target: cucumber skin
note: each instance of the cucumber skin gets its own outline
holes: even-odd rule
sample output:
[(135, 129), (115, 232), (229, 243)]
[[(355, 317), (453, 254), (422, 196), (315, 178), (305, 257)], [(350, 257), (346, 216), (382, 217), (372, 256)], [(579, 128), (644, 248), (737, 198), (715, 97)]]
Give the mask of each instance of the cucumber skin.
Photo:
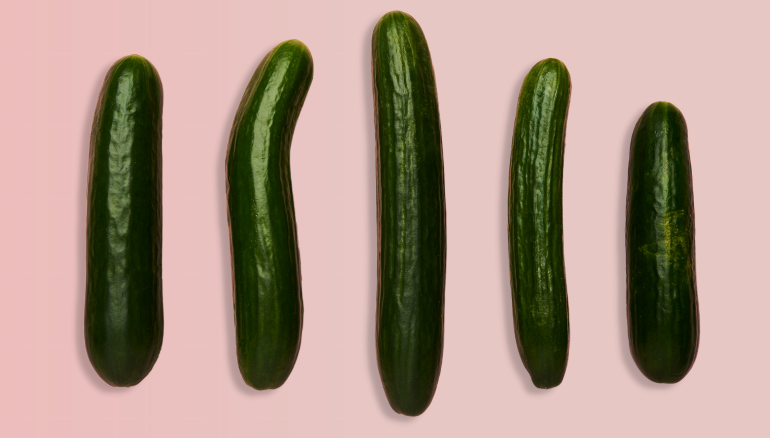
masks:
[(697, 355), (699, 340), (699, 315), (695, 267), (695, 237), (692, 175), (686, 122), (680, 111), (672, 103), (656, 102), (646, 109), (637, 123), (632, 137), (629, 164), (626, 221), (627, 301), (628, 333), (631, 353), (640, 371), (650, 380), (659, 383), (675, 383), (683, 379), (693, 365)]
[(299, 40), (289, 40), (278, 45), (262, 59), (250, 81), (240, 103), (232, 126), (226, 158), (226, 183), (231, 250), (236, 348), (239, 368), (245, 383), (257, 390), (274, 389), (284, 384), (293, 369), (300, 349), (303, 315), (300, 263), (290, 170), (290, 148), (294, 129), (313, 77), (313, 61), (309, 49)]
[(137, 55), (130, 55), (119, 60), (109, 69), (99, 94), (91, 132), (88, 175), (86, 289), (84, 332), (86, 348), (90, 362), (100, 377), (111, 386), (130, 387), (142, 381), (152, 369), (160, 353), (164, 329), (162, 287), (162, 154), (161, 150), (163, 91), (158, 73), (149, 61)]
[(421, 415), (430, 404), (437, 386), (442, 362), (445, 276), (446, 272), (446, 219), (442, 146), (437, 94), (433, 69), (428, 46), (421, 28), (412, 17), (402, 12), (394, 11), (383, 16), (374, 28), (372, 40), (372, 64), (375, 130), (377, 143), (378, 279), (376, 325), (376, 353), (381, 380), (390, 405), (395, 412), (410, 416)]
[(563, 247), (562, 199), (563, 167), (566, 127), (571, 90), (570, 76), (565, 65), (557, 59), (546, 59), (536, 63), (523, 82), (519, 98), (513, 138), (510, 171), (508, 227), (513, 316), (517, 344), (520, 356), (535, 386), (539, 388), (551, 388), (560, 384), (566, 371), (569, 348), (569, 315)]

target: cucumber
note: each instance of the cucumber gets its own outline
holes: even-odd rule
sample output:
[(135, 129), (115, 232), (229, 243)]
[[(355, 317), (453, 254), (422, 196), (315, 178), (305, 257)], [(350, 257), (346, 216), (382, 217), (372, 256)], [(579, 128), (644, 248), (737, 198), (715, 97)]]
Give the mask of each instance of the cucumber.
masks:
[(631, 141), (628, 177), (626, 221), (627, 302), (628, 332), (631, 353), (640, 371), (650, 380), (659, 383), (675, 383), (683, 379), (694, 364), (699, 344), (699, 316), (695, 268), (695, 241), (693, 187), (687, 128), (684, 117), (674, 105), (666, 102), (655, 102), (646, 109), (636, 124)]
[(510, 269), (514, 326), (520, 356), (535, 386), (539, 388), (551, 388), (560, 384), (566, 371), (569, 347), (569, 316), (563, 245), (562, 200), (563, 170), (566, 126), (571, 90), (571, 80), (566, 66), (558, 59), (546, 59), (537, 63), (526, 76), (520, 92), (513, 136), (510, 173), (508, 216)]
[(257, 390), (275, 389), (284, 384), (293, 369), (300, 349), (303, 315), (300, 263), (290, 170), (290, 150), (293, 133), (313, 77), (313, 61), (309, 49), (299, 40), (290, 40), (279, 44), (263, 58), (252, 77), (243, 95), (232, 126), (226, 157), (226, 190), (230, 236), (236, 348), (239, 369), (246, 384)]
[(88, 172), (86, 258), (85, 342), (89, 360), (100, 377), (111, 386), (130, 387), (142, 381), (152, 369), (160, 353), (164, 328), (162, 290), (162, 155), (161, 149), (163, 92), (161, 81), (157, 71), (149, 61), (138, 55), (130, 55), (119, 60), (109, 69), (100, 91), (94, 116), (91, 134)]
[(374, 114), (376, 141), (378, 229), (378, 279), (376, 321), (376, 348), (379, 373), (388, 400), (394, 412), (416, 417), (425, 411), (433, 399), (440, 374), (443, 348), (444, 299), (446, 264), (446, 221), (442, 148), (438, 103), (433, 67), (425, 36), (415, 19), (402, 12), (394, 11), (383, 16), (375, 26), (372, 39), (372, 67)]

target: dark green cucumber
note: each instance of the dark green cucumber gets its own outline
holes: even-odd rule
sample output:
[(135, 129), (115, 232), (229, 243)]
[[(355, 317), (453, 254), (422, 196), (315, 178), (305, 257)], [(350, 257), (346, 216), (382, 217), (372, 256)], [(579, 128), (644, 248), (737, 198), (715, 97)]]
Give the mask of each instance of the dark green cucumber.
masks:
[(571, 80), (566, 66), (558, 59), (546, 59), (539, 62), (530, 70), (523, 83), (519, 97), (513, 137), (510, 173), (508, 221), (509, 235), (509, 254), (515, 335), (520, 356), (535, 386), (539, 388), (551, 388), (560, 384), (566, 371), (569, 347), (569, 316), (563, 245), (562, 200), (563, 170), (566, 126), (571, 90)]
[(675, 383), (683, 379), (691, 368), (697, 355), (699, 340), (699, 317), (695, 267), (694, 209), (692, 175), (686, 122), (680, 111), (672, 104), (665, 102), (655, 102), (646, 109), (637, 123), (632, 137), (629, 162), (626, 221), (627, 281), (627, 309), (629, 342), (632, 355), (638, 367), (647, 378), (657, 383)]
[(378, 366), (382, 383), (389, 402), (395, 412), (410, 416), (417, 416), (424, 412), (432, 401), (438, 382), (442, 360), (445, 276), (446, 268), (446, 222), (442, 144), (437, 94), (431, 58), (425, 37), (418, 23), (410, 15), (395, 11), (383, 16), (375, 26), (372, 39), (372, 66), (376, 144), (378, 228), (378, 282), (376, 320), (376, 346)]
[(300, 349), (303, 315), (300, 263), (290, 170), (290, 148), (294, 130), (313, 77), (313, 61), (309, 49), (299, 40), (289, 40), (278, 45), (264, 57), (250, 80), (236, 113), (230, 135), (226, 159), (226, 185), (230, 234), (236, 346), (239, 369), (246, 384), (258, 390), (278, 388), (287, 380), (295, 364)]
[(87, 205), (85, 336), (86, 349), (92, 365), (101, 378), (112, 386), (127, 387), (136, 385), (150, 373), (160, 353), (164, 327), (162, 293), (162, 153), (161, 149), (163, 90), (158, 73), (150, 62), (138, 55), (131, 55), (118, 60), (108, 71), (99, 94), (92, 127), (90, 142)]

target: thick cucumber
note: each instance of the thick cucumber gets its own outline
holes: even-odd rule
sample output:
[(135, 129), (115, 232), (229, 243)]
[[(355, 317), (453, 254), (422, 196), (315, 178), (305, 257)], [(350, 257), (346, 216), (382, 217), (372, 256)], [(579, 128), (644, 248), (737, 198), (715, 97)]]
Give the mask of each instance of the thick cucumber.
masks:
[(88, 181), (85, 339), (88, 356), (95, 370), (104, 381), (112, 386), (128, 387), (138, 384), (152, 369), (160, 353), (164, 328), (162, 294), (161, 256), (162, 242), (162, 158), (161, 147), (163, 92), (158, 72), (149, 61), (137, 55), (131, 55), (117, 61), (108, 71), (99, 94), (91, 132)]
[(514, 130), (510, 170), (508, 223), (511, 284), (515, 333), (520, 356), (535, 386), (539, 388), (551, 388), (560, 384), (566, 371), (569, 346), (569, 317), (563, 246), (562, 203), (563, 168), (567, 116), (571, 90), (570, 76), (565, 65), (557, 59), (546, 59), (537, 63), (526, 76), (520, 92)]
[(425, 37), (418, 23), (410, 15), (395, 11), (383, 16), (374, 28), (372, 40), (372, 66), (376, 143), (378, 230), (378, 277), (376, 335), (377, 360), (382, 383), (391, 407), (398, 413), (410, 416), (419, 415), (427, 409), (435, 393), (442, 363), (444, 299), (446, 260), (446, 223), (442, 145), (437, 94), (431, 58)]
[(641, 372), (652, 381), (660, 383), (675, 383), (683, 379), (691, 368), (697, 355), (699, 340), (699, 317), (695, 268), (694, 210), (692, 176), (686, 122), (680, 111), (672, 104), (665, 102), (655, 102), (646, 109), (637, 123), (632, 137), (629, 163), (626, 222), (628, 336), (632, 355)]
[(226, 185), (230, 233), (236, 348), (239, 368), (245, 383), (258, 390), (278, 388), (288, 379), (299, 353), (303, 320), (303, 307), (299, 253), (290, 172), (290, 150), (293, 133), (313, 77), (313, 60), (307, 47), (299, 40), (289, 40), (278, 45), (264, 57), (249, 82), (236, 113), (230, 136), (226, 159)]

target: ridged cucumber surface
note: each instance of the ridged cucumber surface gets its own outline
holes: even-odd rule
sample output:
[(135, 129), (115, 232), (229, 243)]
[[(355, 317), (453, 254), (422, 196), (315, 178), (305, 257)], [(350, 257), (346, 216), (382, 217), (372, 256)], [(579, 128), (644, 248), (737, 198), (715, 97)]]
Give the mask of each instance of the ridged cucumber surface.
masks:
[(444, 328), (444, 298), (446, 263), (446, 220), (442, 144), (437, 93), (432, 63), (425, 36), (415, 19), (402, 12), (394, 11), (383, 16), (375, 26), (372, 39), (372, 67), (376, 145), (378, 242), (378, 281), (376, 319), (376, 349), (379, 372), (388, 401), (395, 412), (410, 416), (417, 416), (424, 412), (432, 401), (438, 383), (442, 360)]
[(130, 55), (119, 60), (109, 69), (98, 97), (91, 133), (88, 171), (86, 267), (85, 342), (89, 359), (99, 376), (111, 386), (126, 387), (137, 385), (150, 373), (160, 353), (164, 329), (162, 287), (162, 157), (161, 149), (163, 90), (158, 73), (150, 62), (138, 55)]
[(571, 90), (570, 76), (565, 65), (557, 59), (546, 59), (536, 63), (524, 80), (519, 97), (513, 137), (510, 171), (508, 223), (509, 235), (509, 254), (514, 326), (520, 356), (535, 386), (539, 388), (553, 388), (561, 383), (566, 371), (569, 347), (569, 316), (563, 244), (562, 195), (566, 126)]
[(626, 223), (628, 336), (632, 355), (640, 371), (650, 380), (660, 383), (675, 383), (683, 379), (694, 364), (699, 344), (699, 315), (695, 267), (695, 229), (692, 175), (686, 122), (680, 111), (672, 104), (665, 102), (655, 102), (646, 109), (636, 124), (631, 143), (628, 177)]
[(295, 127), (313, 78), (313, 61), (309, 49), (299, 40), (290, 40), (277, 45), (259, 64), (243, 95), (232, 126), (226, 159), (226, 185), (231, 254), (237, 360), (241, 374), (246, 384), (258, 390), (275, 389), (284, 384), (294, 367), (300, 348), (303, 319), (303, 307), (300, 262), (290, 169), (290, 148)]

